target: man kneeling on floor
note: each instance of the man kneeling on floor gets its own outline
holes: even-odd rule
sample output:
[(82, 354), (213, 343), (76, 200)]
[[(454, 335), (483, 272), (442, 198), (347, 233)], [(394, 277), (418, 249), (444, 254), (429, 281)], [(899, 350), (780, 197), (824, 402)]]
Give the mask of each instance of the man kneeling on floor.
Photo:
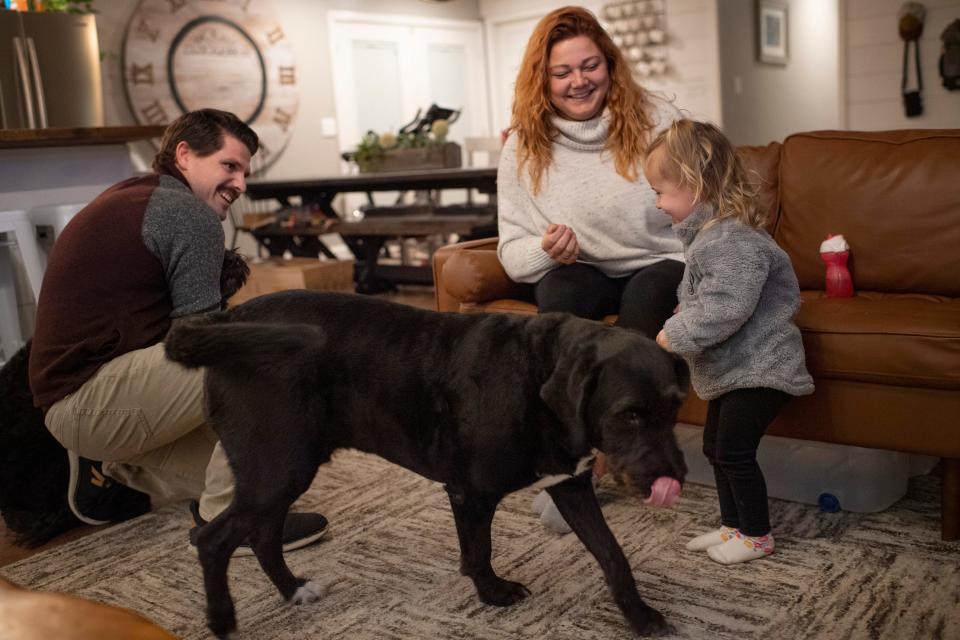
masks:
[[(151, 174), (126, 180), (108, 189), (75, 216), (56, 240), (41, 287), (29, 366), (30, 384), (36, 406), (44, 410), (47, 429), (67, 449), (70, 461), (69, 506), (80, 520), (94, 525), (127, 519), (148, 511), (151, 505), (190, 498), (194, 524), (189, 541), (194, 544), (196, 530), (231, 504), (234, 480), (216, 435), (203, 419), (203, 370), (189, 370), (166, 359), (162, 342), (171, 325), (183, 318), (220, 309), (225, 238), (221, 223), (233, 201), (245, 191), (251, 158), (259, 148), (258, 135), (233, 114), (208, 108), (184, 114), (167, 128)], [(287, 551), (320, 539), (328, 524), (321, 514), (293, 513), (287, 517), (283, 543)]]

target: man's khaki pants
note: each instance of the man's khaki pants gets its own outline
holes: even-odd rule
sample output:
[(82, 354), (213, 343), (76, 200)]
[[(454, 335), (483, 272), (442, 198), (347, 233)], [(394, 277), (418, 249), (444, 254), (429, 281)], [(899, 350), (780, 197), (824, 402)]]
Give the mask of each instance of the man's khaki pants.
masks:
[(53, 405), (44, 419), (50, 432), (64, 447), (86, 458), (103, 461), (104, 473), (126, 485), (149, 494), (155, 507), (172, 501), (199, 497), (201, 516), (209, 521), (230, 504), (233, 494), (233, 478), (225, 455), (213, 430), (203, 420), (203, 370), (190, 370), (166, 359), (162, 343), (152, 347), (127, 353), (105, 364), (79, 389)]

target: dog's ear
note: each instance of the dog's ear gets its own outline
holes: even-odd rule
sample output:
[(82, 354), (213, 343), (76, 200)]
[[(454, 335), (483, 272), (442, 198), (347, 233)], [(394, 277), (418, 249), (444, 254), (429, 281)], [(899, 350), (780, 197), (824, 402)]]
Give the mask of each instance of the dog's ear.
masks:
[(221, 309), (226, 309), (228, 299), (234, 295), (245, 283), (250, 273), (250, 268), (245, 258), (235, 250), (231, 249), (226, 249), (224, 255), (220, 279), (221, 297)]
[(540, 390), (541, 398), (566, 428), (569, 439), (570, 451), (577, 452), (589, 448), (587, 432), (587, 406), (595, 383), (597, 372), (597, 357), (595, 345), (590, 344), (571, 344), (561, 352), (549, 377)]
[(676, 382), (676, 386), (670, 385), (667, 389), (667, 395), (672, 395), (682, 402), (686, 397), (690, 381), (690, 375), (688, 366), (685, 360), (676, 354), (671, 353)]

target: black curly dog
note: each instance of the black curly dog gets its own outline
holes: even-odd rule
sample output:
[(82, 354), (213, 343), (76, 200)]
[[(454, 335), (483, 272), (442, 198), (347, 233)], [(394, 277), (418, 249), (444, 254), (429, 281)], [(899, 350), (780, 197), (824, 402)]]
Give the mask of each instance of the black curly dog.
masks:
[[(82, 524), (73, 514), (67, 503), (69, 465), (66, 450), (56, 441), (45, 427), (42, 412), (34, 407), (28, 379), (28, 367), (30, 346), (29, 342), (0, 368), (0, 512), (15, 544), (26, 547), (34, 547), (44, 544), (57, 535)], [(250, 270), (243, 257), (229, 249), (225, 254), (221, 278), (221, 304), (224, 309), (227, 300), (244, 285)], [(132, 503), (119, 510), (124, 513), (143, 513), (144, 508)]]
[(211, 314), (173, 328), (164, 344), (169, 358), (190, 367), (205, 367), (206, 418), (219, 435), (237, 481), (233, 504), (199, 531), (198, 548), (206, 588), (208, 625), (221, 638), (237, 628), (227, 581), (228, 562), (236, 547), (247, 538), (264, 570), (285, 599), (298, 603), (318, 599), (318, 585), (291, 573), (282, 556), (281, 533), (288, 507), (308, 488), (318, 468), (340, 447), (370, 452), (446, 486), (461, 547), (461, 572), (472, 578), (482, 602), (505, 607), (529, 594), (524, 585), (498, 578), (491, 565), (491, 521), (503, 496), (544, 479), (561, 514), (600, 564), (616, 602), (633, 629), (641, 635), (662, 635), (671, 629), (662, 616), (640, 599), (628, 561), (605, 521), (593, 490), (589, 464), (594, 448), (606, 453), (614, 475), (624, 475), (645, 494), (659, 475), (683, 480), (686, 469), (672, 430), (688, 381), (687, 365), (638, 333), (560, 314), (525, 316), (501, 314), (468, 315), (432, 312), (356, 295), (291, 290), (259, 297), (226, 312)]

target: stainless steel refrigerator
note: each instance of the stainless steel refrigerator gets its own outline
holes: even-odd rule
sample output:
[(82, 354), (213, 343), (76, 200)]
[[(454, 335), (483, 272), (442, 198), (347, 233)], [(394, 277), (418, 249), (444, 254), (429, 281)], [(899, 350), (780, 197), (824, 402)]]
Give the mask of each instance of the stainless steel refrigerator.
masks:
[(98, 40), (94, 16), (63, 13), (0, 11), (0, 128), (99, 127), (104, 125), (104, 112)]

